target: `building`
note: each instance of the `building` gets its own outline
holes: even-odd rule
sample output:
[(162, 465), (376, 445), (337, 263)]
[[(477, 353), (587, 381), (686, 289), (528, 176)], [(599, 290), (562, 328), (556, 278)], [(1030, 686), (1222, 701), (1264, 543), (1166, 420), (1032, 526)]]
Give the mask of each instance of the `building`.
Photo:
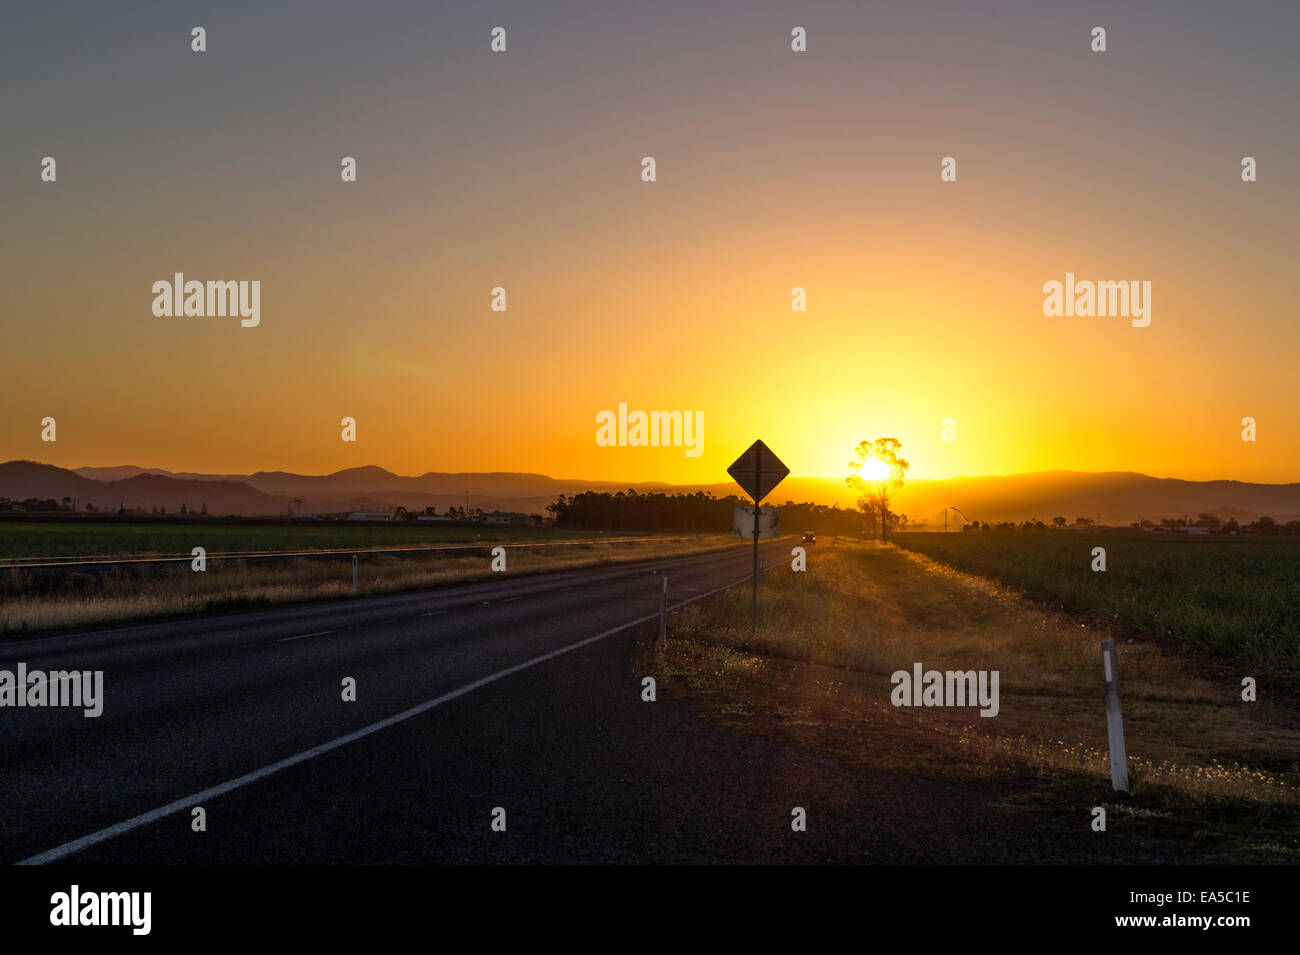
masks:
[(505, 512), (496, 511), (483, 515), (482, 522), (486, 524), (501, 525), (531, 525), (535, 522), (529, 515), (518, 512)]
[(348, 515), (348, 520), (353, 521), (389, 521), (392, 515), (387, 512), (353, 512)]

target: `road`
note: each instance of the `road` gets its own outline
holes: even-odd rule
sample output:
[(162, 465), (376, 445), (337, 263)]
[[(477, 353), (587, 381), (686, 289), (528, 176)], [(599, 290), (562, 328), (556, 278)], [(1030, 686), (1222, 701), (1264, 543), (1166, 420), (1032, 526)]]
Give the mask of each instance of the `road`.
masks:
[[(656, 611), (664, 573), (672, 602), (699, 596), (748, 576), (750, 550), (497, 580), (454, 588), (112, 628), (0, 645), (0, 668), (104, 670), (104, 710), (97, 719), (69, 709), (0, 709), (0, 861), (95, 863), (677, 861), (993, 862), (1110, 859), (1085, 832), (1046, 821), (1007, 827), (985, 797), (950, 784), (851, 767), (718, 726), (666, 691), (653, 703), (642, 702), (637, 643)], [(785, 568), (790, 542), (765, 546), (767, 567)], [(791, 832), (793, 806), (808, 809), (808, 832)], [(192, 807), (206, 811), (206, 832), (191, 831)], [(356, 702), (342, 700), (345, 677), (356, 681)], [(505, 809), (506, 832), (490, 827), (495, 808)]]

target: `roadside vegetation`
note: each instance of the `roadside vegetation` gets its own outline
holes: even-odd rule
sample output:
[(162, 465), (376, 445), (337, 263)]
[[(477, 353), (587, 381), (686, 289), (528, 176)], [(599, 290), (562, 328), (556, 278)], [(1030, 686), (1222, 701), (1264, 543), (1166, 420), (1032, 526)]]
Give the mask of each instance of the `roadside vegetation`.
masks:
[(188, 555), (194, 546), (203, 546), (208, 553), (291, 552), (314, 550), (441, 546), (445, 544), (499, 542), (543, 542), (608, 537), (644, 537), (665, 536), (660, 531), (590, 531), (507, 525), (440, 526), (421, 522), (353, 522), (303, 523), (205, 520), (173, 521), (62, 520), (0, 522), (0, 560), (17, 561), (36, 558), (159, 556)]
[[(0, 569), (0, 636), (183, 614), (252, 609), (288, 603), (350, 596), (352, 585), (351, 556), (346, 555), (268, 560), (209, 559), (206, 572), (192, 571), (189, 558), (167, 565), (124, 565), (84, 570)], [(698, 535), (629, 542), (562, 543), (542, 549), (507, 548), (507, 575), (511, 576), (664, 557), (741, 545), (730, 535)], [(505, 577), (490, 570), (489, 540), (480, 552), (450, 555), (359, 554), (358, 593), (386, 593)]]
[[(896, 544), (963, 571), (998, 580), (1053, 608), (1080, 612), (1136, 634), (1157, 638), (1173, 646), (1188, 645), (1233, 660), (1300, 670), (1300, 540), (1279, 537), (1179, 536), (1138, 533), (1065, 532), (1036, 534), (907, 533), (896, 536)], [(1098, 573), (1091, 569), (1094, 547), (1105, 548), (1106, 570)]]
[[(718, 498), (707, 492), (665, 494), (660, 492), (638, 493), (634, 488), (612, 494), (608, 492), (585, 492), (569, 497), (563, 495), (546, 509), (554, 516), (557, 527), (567, 529), (603, 529), (610, 533), (628, 527), (707, 532), (722, 531), (732, 526), (734, 507), (751, 505), (750, 500), (731, 495)], [(862, 527), (862, 517), (853, 510), (837, 506), (787, 501), (780, 505), (776, 496), (765, 501), (765, 507), (779, 506), (783, 528), (791, 533), (814, 529), (824, 532), (853, 533)]]
[[(674, 615), (665, 652), (648, 651), (644, 666), (716, 721), (874, 767), (986, 785), (996, 802), (1066, 815), (1087, 827), (1093, 806), (1110, 806), (1111, 825), (1138, 826), (1152, 838), (1185, 842), (1196, 855), (1224, 861), (1300, 861), (1300, 715), (1284, 687), (1261, 677), (1258, 703), (1241, 701), (1241, 678), (1258, 672), (1242, 667), (1209, 669), (1161, 646), (1035, 606), (1013, 592), (897, 547), (842, 539), (817, 544), (805, 573), (771, 573), (761, 593), (759, 626), (751, 634), (748, 591), (742, 587)], [(1000, 674), (1000, 713), (982, 719), (975, 708), (903, 708), (890, 705), (891, 675), (918, 662), (928, 670), (997, 670)], [(1110, 792), (1100, 640), (1117, 636), (1132, 793)]]

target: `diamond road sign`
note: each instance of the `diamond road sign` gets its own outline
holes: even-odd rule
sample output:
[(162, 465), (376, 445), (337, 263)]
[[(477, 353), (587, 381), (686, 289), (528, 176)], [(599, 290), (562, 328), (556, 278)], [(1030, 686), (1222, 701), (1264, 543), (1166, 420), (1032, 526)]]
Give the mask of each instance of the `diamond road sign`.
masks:
[(761, 440), (757, 440), (727, 469), (728, 473), (755, 502), (759, 503), (789, 474), (789, 470)]

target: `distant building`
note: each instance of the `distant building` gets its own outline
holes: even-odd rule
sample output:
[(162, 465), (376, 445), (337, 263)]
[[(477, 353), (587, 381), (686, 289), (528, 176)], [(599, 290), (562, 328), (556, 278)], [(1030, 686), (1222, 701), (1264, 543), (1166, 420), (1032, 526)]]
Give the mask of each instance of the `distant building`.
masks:
[(483, 515), (482, 522), (486, 524), (501, 525), (517, 525), (526, 526), (535, 523), (529, 515), (518, 512), (505, 512), (496, 511)]
[(455, 523), (459, 518), (443, 515), (421, 515), (417, 517), (418, 521), (426, 522), (445, 523)]
[(366, 521), (381, 522), (390, 520), (392, 515), (387, 512), (353, 512), (348, 515), (348, 520), (353, 521)]
[(1210, 534), (1210, 527), (1200, 526), (1185, 525), (1178, 528), (1179, 531), (1191, 534)]

